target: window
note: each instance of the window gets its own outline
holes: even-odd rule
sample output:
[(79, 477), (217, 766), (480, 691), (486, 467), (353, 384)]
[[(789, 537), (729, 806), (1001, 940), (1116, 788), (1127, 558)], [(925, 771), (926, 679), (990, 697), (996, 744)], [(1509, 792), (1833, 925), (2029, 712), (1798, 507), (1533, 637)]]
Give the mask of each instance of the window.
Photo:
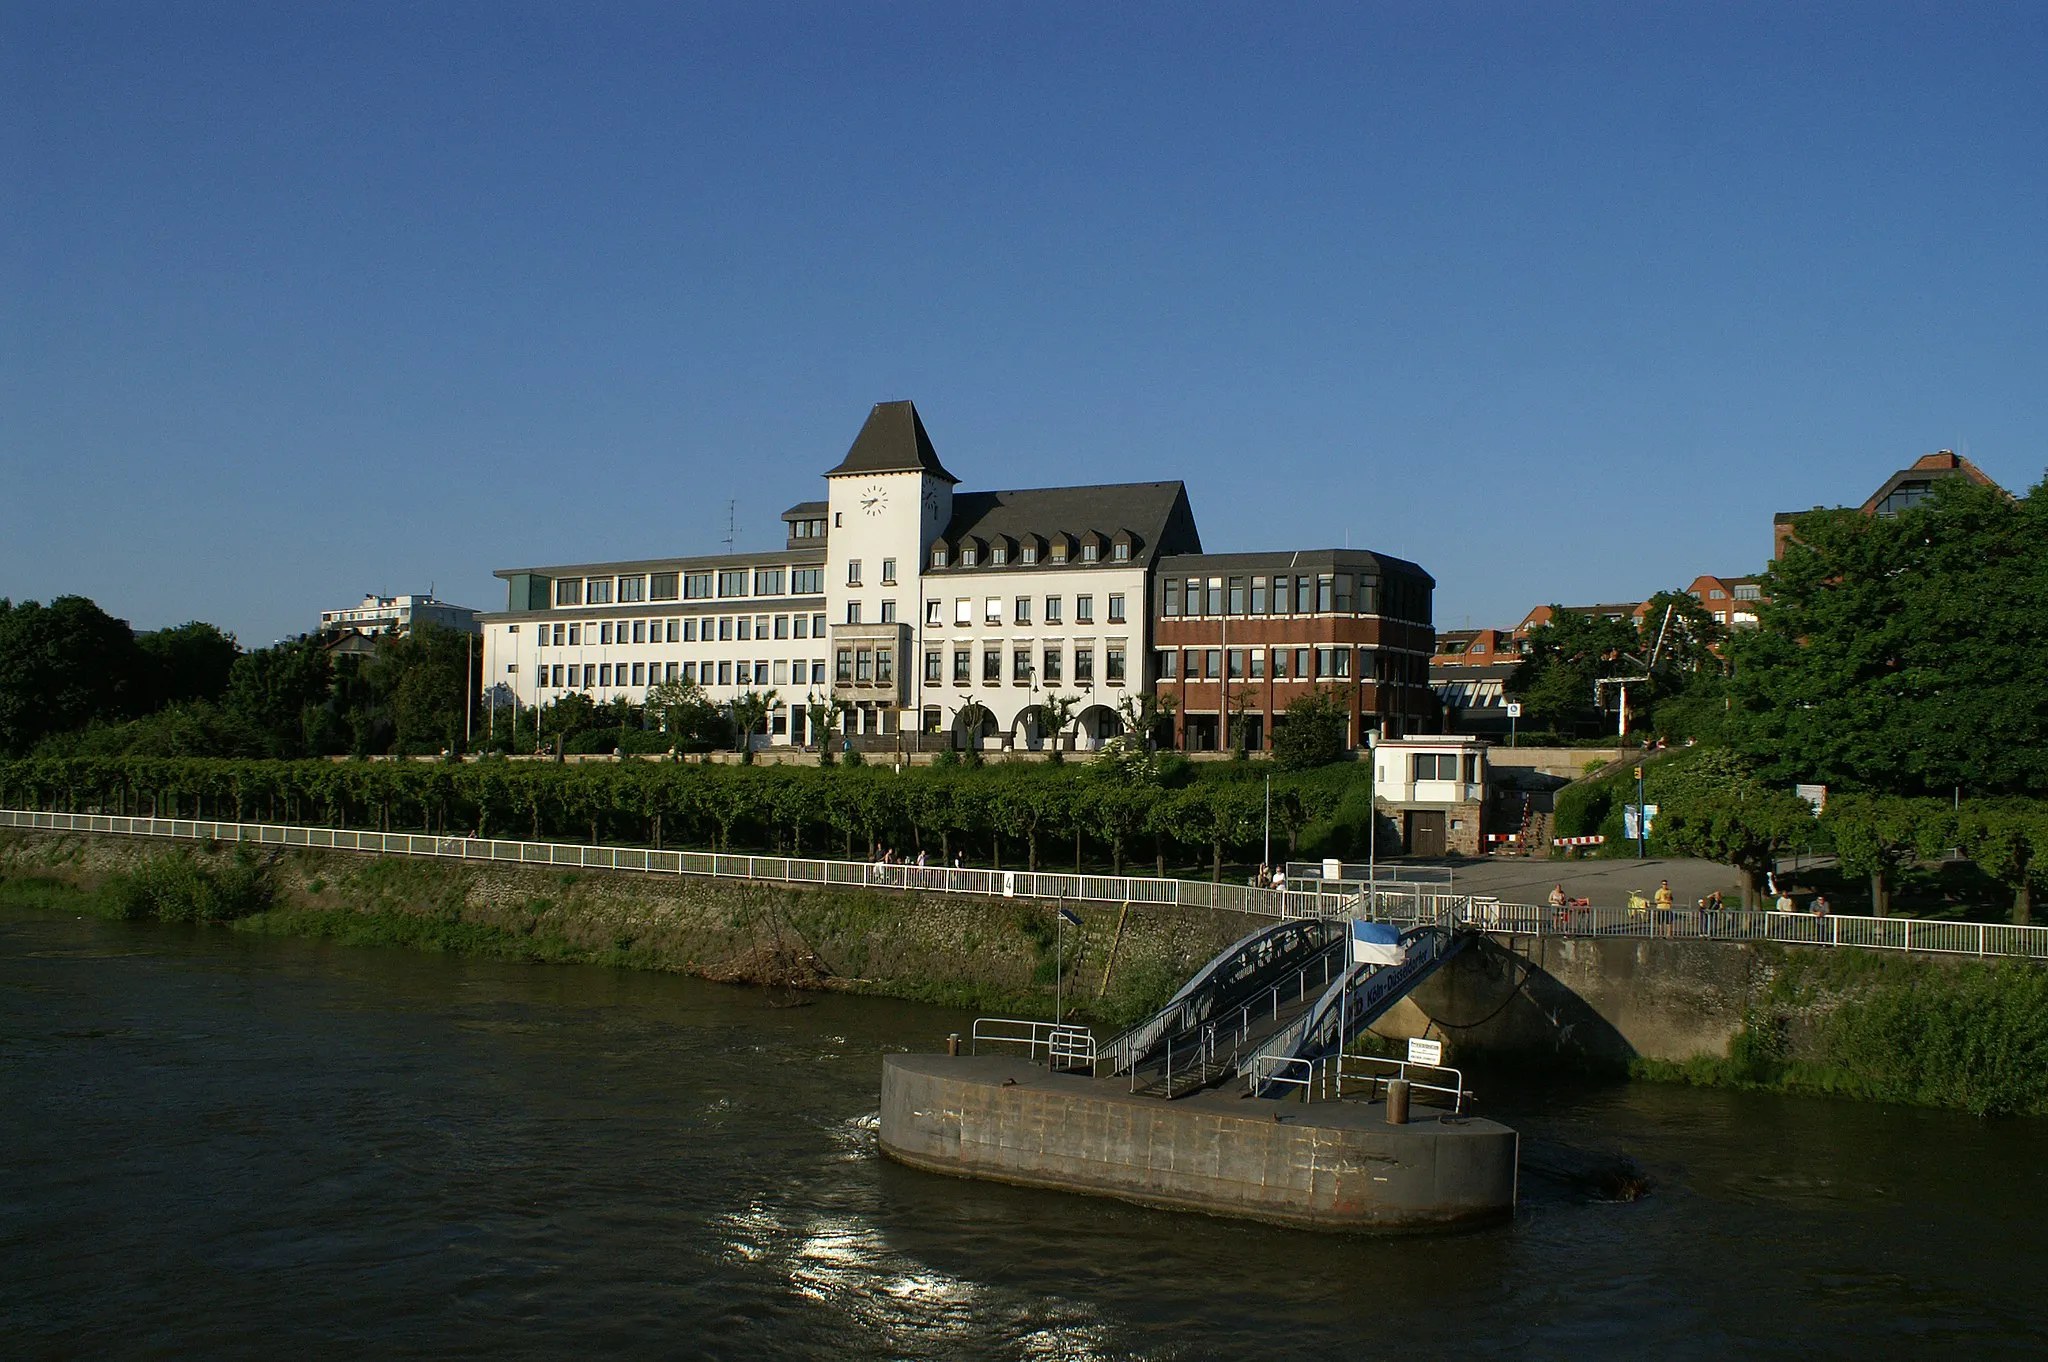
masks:
[(977, 565), (978, 559), (978, 550), (973, 547), (964, 547), (961, 552), (960, 559), (963, 566), (972, 567)]
[(1334, 577), (1329, 574), (1318, 575), (1316, 590), (1316, 609), (1318, 613), (1330, 613), (1334, 608)]
[(784, 640), (790, 638), (790, 617), (786, 615), (776, 615), (773, 622), (773, 637), (778, 640)]
[(1007, 546), (997, 545), (991, 548), (990, 560), (992, 565), (1006, 565), (1008, 560)]
[(1251, 585), (1250, 613), (1256, 615), (1267, 614), (1267, 579), (1263, 576), (1254, 576)]
[(961, 627), (971, 626), (973, 620), (973, 601), (969, 598), (957, 598), (955, 602), (954, 625)]
[(1017, 684), (1028, 684), (1032, 677), (1032, 652), (1028, 646), (1021, 646), (1013, 649), (1012, 662), (1012, 681)]
[(612, 603), (613, 584), (610, 578), (605, 579), (587, 579), (585, 583), (585, 604), (594, 605)]
[(646, 579), (641, 576), (620, 576), (616, 581), (617, 601), (621, 603), (638, 603), (646, 598)]
[[(683, 641), (698, 641), (698, 620), (694, 618), (688, 618), (683, 621)], [(709, 632), (708, 627), (705, 634), (708, 638)]]
[(1051, 546), (1051, 559), (1054, 564), (1065, 564), (1068, 559), (1068, 546), (1065, 538), (1061, 537), (1054, 540)]
[(732, 663), (728, 661), (720, 661), (718, 665), (718, 685), (730, 685), (732, 680)]
[(713, 593), (713, 574), (706, 572), (684, 574), (684, 599), (710, 599)]
[(1035, 543), (1028, 543), (1022, 546), (1020, 554), (1020, 562), (1025, 565), (1035, 565), (1038, 561), (1038, 549)]
[(853, 676), (853, 651), (848, 648), (839, 648), (835, 655), (835, 678), (838, 683), (850, 683)]
[(1285, 680), (1288, 675), (1288, 651), (1283, 649), (1275, 649), (1272, 654), (1273, 677), (1277, 680)]
[(1735, 599), (1754, 601), (1760, 599), (1760, 587), (1754, 584), (1740, 584), (1735, 587), (1733, 593)]
[(564, 646), (564, 627), (561, 623), (553, 626), (553, 641), (556, 646)]
[(1092, 595), (1083, 594), (1076, 597), (1076, 604), (1075, 621), (1077, 625), (1085, 625), (1094, 623), (1093, 600)]
[(754, 570), (753, 578), (753, 593), (757, 596), (771, 596), (783, 594), (784, 570), (780, 568)]
[(811, 664), (811, 676), (810, 680), (812, 685), (823, 686), (826, 681), (826, 664), (823, 659), (814, 659)]
[(1204, 656), (1204, 675), (1206, 679), (1219, 679), (1222, 665), (1222, 651), (1218, 649), (1207, 649)]
[(1031, 621), (1032, 598), (1028, 596), (1017, 596), (1013, 604), (1014, 622), (1020, 625), (1028, 625)]
[(741, 616), (736, 621), (737, 631), (736, 636), (739, 641), (750, 641), (752, 637), (751, 617)]
[(1044, 648), (1042, 667), (1042, 679), (1048, 686), (1056, 686), (1064, 680), (1063, 653), (1061, 648), (1055, 645), (1048, 645)]
[(1113, 545), (1112, 557), (1115, 562), (1129, 562), (1131, 555), (1131, 547), (1129, 543), (1120, 541)]
[(954, 685), (964, 687), (971, 683), (971, 652), (965, 649), (956, 649), (953, 654), (953, 665), (952, 680)]
[(1726, 594), (1721, 588), (1711, 588), (1708, 593), (1709, 599), (1716, 600), (1722, 600), (1726, 598)]
[(846, 609), (846, 624), (860, 624), (862, 620), (861, 603), (857, 601), (848, 601)]
[(718, 574), (718, 596), (722, 598), (731, 598), (742, 597), (747, 594), (748, 574), (745, 569), (722, 571)]
[(730, 641), (733, 637), (733, 617), (728, 616), (718, 618), (718, 636), (720, 641)]
[(1227, 679), (1235, 681), (1245, 679), (1245, 649), (1232, 648), (1227, 650), (1225, 659)]
[(890, 558), (885, 558), (882, 562), (882, 570), (881, 585), (888, 586), (896, 584), (896, 568), (897, 560)]
[(1349, 614), (1352, 610), (1352, 576), (1346, 572), (1335, 576), (1335, 610), (1341, 614)]
[(880, 622), (886, 624), (897, 622), (896, 603), (893, 599), (882, 601), (880, 609)]
[(635, 620), (632, 624), (632, 642), (637, 643), (643, 643), (647, 641), (646, 634), (646, 621)]
[(772, 667), (772, 685), (780, 686), (788, 684), (789, 663), (784, 660), (776, 660)]
[(1186, 580), (1185, 614), (1191, 617), (1200, 616), (1203, 612), (1203, 589), (1201, 580), (1197, 578), (1190, 578)]
[(928, 684), (937, 684), (943, 681), (943, 656), (940, 651), (929, 650), (924, 653), (924, 666), (923, 679)]
[(1479, 756), (1475, 753), (1462, 755), (1463, 780), (1468, 783), (1475, 783), (1479, 780), (1478, 771)]
[(1438, 780), (1455, 781), (1459, 778), (1459, 755), (1455, 753), (1414, 753), (1411, 758), (1414, 781)]
[(1362, 614), (1376, 614), (1378, 599), (1378, 584), (1370, 579), (1360, 578), (1358, 582), (1357, 603), (1357, 611)]
[(1311, 656), (1311, 650), (1307, 648), (1296, 648), (1294, 652), (1294, 674), (1299, 679), (1305, 679), (1310, 676)]
[(998, 625), (1002, 623), (1002, 605), (1001, 598), (992, 596), (985, 598), (984, 606), (984, 622), (989, 625)]
[(555, 664), (552, 668), (552, 685), (557, 688), (563, 687), (564, 669), (563, 664)]
[(673, 600), (678, 598), (679, 590), (679, 575), (674, 572), (652, 574), (650, 578), (649, 598), (656, 601)]
[(823, 568), (796, 568), (791, 571), (791, 593), (797, 595), (817, 595), (823, 593)]
[(826, 633), (825, 614), (819, 613), (812, 616), (811, 637), (819, 639), (825, 638)]
[(1231, 615), (1241, 615), (1245, 613), (1246, 605), (1246, 578), (1234, 576), (1228, 579), (1227, 612)]
[(1179, 579), (1167, 579), (1164, 586), (1163, 616), (1176, 617), (1180, 615), (1182, 598), (1181, 585)]
[(1265, 672), (1265, 653), (1263, 649), (1253, 649), (1250, 654), (1249, 663), (1249, 675), (1253, 680), (1263, 679)]
[(1176, 648), (1158, 651), (1158, 672), (1161, 680), (1177, 680), (1179, 652)]
[(848, 563), (848, 571), (847, 584), (851, 586), (860, 586), (862, 582), (862, 565), (859, 559), (851, 559)]
[(1105, 649), (1106, 682), (1111, 685), (1120, 685), (1125, 682), (1126, 664), (1126, 648), (1119, 644), (1109, 644)]
[(1087, 646), (1077, 646), (1074, 651), (1074, 684), (1081, 686), (1092, 686), (1094, 681), (1093, 654), (1092, 648)]
[(983, 657), (982, 680), (985, 685), (999, 685), (1001, 681), (1001, 654), (999, 649), (991, 648), (985, 650)]
[(678, 663), (674, 661), (670, 661), (665, 664), (665, 675), (663, 679), (670, 681), (676, 681), (678, 678)]
[[(598, 680), (597, 684), (601, 687), (609, 687), (612, 683), (611, 677), (612, 671), (612, 664), (602, 664), (597, 668)], [(573, 674), (569, 680), (572, 687), (575, 683)], [(620, 671), (623, 676), (624, 667), (621, 663)]]
[(1113, 593), (1108, 596), (1108, 622), (1113, 623), (1126, 623), (1125, 606), (1125, 596), (1120, 593)]
[(803, 615), (795, 615), (793, 619), (793, 637), (797, 639), (806, 638), (810, 632), (808, 626), (810, 617)]
[(893, 684), (893, 650), (889, 648), (877, 648), (876, 653), (876, 668), (875, 679), (878, 684)]
[(1087, 563), (1094, 563), (1099, 561), (1099, 543), (1091, 538), (1082, 545), (1082, 562)]
[(1219, 577), (1209, 578), (1207, 584), (1205, 613), (1209, 616), (1221, 616), (1224, 612), (1223, 579)]
[(571, 647), (581, 644), (582, 625), (572, 623), (568, 627), (568, 642)]
[(1062, 596), (1046, 596), (1044, 604), (1044, 623), (1051, 625), (1057, 625), (1062, 623), (1063, 610), (1062, 605)]
[(948, 558), (948, 553), (946, 548), (942, 546), (937, 546), (932, 549), (931, 562), (933, 568), (943, 568), (947, 566)]
[(666, 642), (673, 643), (680, 641), (679, 636), (680, 620), (672, 618), (666, 621)]
[(555, 605), (560, 606), (573, 606), (581, 603), (582, 579), (562, 579), (555, 582)]
[[(567, 670), (567, 683), (570, 688), (577, 688), (581, 686), (582, 667), (577, 664), (569, 664)], [(596, 666), (592, 666), (591, 671), (593, 682), (596, 672)]]
[(687, 682), (696, 683), (698, 675), (698, 664), (693, 661), (687, 661), (682, 664), (682, 679)]
[(608, 645), (613, 642), (613, 625), (608, 621), (602, 623), (600, 627), (600, 644)]
[(924, 621), (927, 627), (939, 627), (943, 625), (943, 603), (936, 599), (928, 599), (925, 603), (925, 611)]
[(645, 664), (637, 662), (632, 664), (632, 685), (640, 686), (645, 684)]

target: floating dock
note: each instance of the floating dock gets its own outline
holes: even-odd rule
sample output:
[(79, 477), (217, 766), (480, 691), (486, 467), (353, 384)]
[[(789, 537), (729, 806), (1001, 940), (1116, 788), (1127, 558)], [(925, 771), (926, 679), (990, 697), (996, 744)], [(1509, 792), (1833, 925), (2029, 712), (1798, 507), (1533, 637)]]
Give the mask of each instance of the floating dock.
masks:
[(1384, 1102), (1275, 1100), (1210, 1089), (1171, 1099), (1132, 1093), (1125, 1082), (1057, 1071), (1021, 1056), (905, 1054), (884, 1058), (879, 1143), (886, 1156), (920, 1169), (1320, 1230), (1423, 1231), (1465, 1227), (1509, 1219), (1517, 1199), (1517, 1132), (1490, 1120), (1416, 1111), (1407, 1124), (1389, 1125)]

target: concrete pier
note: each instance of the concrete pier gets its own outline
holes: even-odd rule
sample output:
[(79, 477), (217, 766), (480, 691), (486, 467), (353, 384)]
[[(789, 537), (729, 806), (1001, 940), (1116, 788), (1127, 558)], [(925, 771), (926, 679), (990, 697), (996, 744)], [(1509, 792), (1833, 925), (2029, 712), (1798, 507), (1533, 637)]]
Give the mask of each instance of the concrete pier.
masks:
[(879, 1143), (887, 1156), (919, 1169), (1323, 1230), (1417, 1231), (1465, 1226), (1510, 1218), (1516, 1197), (1518, 1135), (1495, 1121), (1418, 1114), (1407, 1126), (1387, 1125), (1383, 1105), (1352, 1101), (1307, 1103), (1253, 1099), (1216, 1091), (1170, 1101), (1131, 1095), (1121, 1082), (1053, 1072), (1024, 1060), (986, 1056), (892, 1055), (884, 1060)]

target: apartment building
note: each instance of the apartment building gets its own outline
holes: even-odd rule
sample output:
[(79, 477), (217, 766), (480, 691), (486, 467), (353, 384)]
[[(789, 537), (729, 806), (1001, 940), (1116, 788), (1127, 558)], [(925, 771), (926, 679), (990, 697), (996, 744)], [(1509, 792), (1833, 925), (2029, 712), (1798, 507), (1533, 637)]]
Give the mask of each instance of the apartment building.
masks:
[[(1950, 450), (1943, 450), (1920, 457), (1908, 468), (1893, 473), (1858, 508), (1865, 516), (1880, 517), (1894, 516), (1932, 497), (1935, 483), (1948, 478), (1962, 478), (1981, 486), (1998, 486), (1992, 479), (1968, 459)], [(1779, 512), (1773, 518), (1773, 559), (1782, 558), (1787, 543), (1794, 537), (1793, 522), (1799, 512)], [(1815, 505), (1814, 511), (1826, 509)]]

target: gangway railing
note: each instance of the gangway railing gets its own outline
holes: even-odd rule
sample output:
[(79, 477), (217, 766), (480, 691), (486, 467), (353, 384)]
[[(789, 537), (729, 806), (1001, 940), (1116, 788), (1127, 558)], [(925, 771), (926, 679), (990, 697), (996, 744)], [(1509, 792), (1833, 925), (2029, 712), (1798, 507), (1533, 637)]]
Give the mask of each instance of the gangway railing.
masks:
[(1015, 1018), (984, 1017), (975, 1019), (971, 1030), (970, 1053), (978, 1054), (980, 1043), (1023, 1046), (1030, 1061), (1037, 1062), (1042, 1055), (1052, 1069), (1093, 1071), (1097, 1058), (1096, 1043), (1091, 1029), (1070, 1023), (1057, 1023)]
[[(1366, 1099), (1378, 1100), (1386, 1084), (1397, 1079), (1406, 1081), (1414, 1093), (1431, 1093), (1450, 1098), (1454, 1116), (1462, 1114), (1463, 1103), (1473, 1095), (1465, 1088), (1462, 1071), (1451, 1066), (1427, 1064), (1390, 1057), (1339, 1053), (1326, 1059), (1322, 1065), (1323, 1095), (1339, 1099), (1346, 1098), (1345, 1079), (1366, 1083)], [(1418, 1073), (1447, 1076), (1448, 1082), (1428, 1080), (1411, 1076)]]

